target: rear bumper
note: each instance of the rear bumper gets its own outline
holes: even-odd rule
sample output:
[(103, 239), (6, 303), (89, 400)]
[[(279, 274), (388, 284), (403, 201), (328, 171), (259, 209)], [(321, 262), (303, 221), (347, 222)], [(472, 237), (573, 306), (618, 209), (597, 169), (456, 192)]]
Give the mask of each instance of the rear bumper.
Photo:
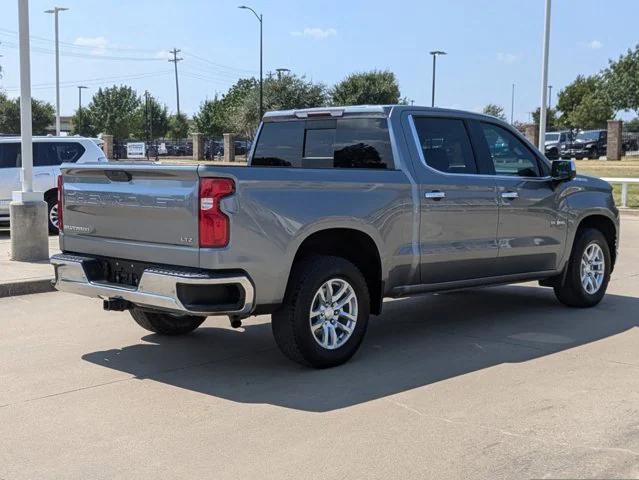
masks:
[[(91, 257), (63, 254), (51, 256), (51, 263), (54, 267), (56, 275), (55, 286), (57, 290), (95, 298), (124, 300), (134, 305), (177, 313), (206, 316), (220, 314), (247, 316), (253, 311), (255, 294), (253, 285), (247, 276), (231, 274), (216, 274), (209, 272), (196, 272), (184, 270), (151, 267), (144, 270), (136, 287), (92, 279), (92, 264), (96, 259)], [(232, 302), (226, 301), (225, 292), (230, 288), (238, 291)]]

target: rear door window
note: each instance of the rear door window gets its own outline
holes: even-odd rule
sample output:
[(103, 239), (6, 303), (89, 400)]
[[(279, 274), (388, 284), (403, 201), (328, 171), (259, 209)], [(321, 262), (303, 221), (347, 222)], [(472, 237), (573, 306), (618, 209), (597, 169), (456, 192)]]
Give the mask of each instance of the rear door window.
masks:
[(34, 144), (34, 166), (55, 166), (64, 163), (74, 163), (84, 154), (85, 150), (84, 146), (77, 142), (38, 142)]
[(305, 120), (281, 122), (268, 122), (263, 124), (252, 161), (253, 166), (279, 166), (303, 168), (358, 168), (381, 169), (394, 168), (389, 133), (386, 118), (343, 118), (326, 120)]
[(0, 168), (15, 168), (20, 167), (21, 147), (21, 143), (0, 143)]
[(414, 123), (424, 160), (428, 166), (443, 173), (460, 174), (477, 174), (477, 167), (468, 133), (463, 120), (450, 118), (414, 117)]

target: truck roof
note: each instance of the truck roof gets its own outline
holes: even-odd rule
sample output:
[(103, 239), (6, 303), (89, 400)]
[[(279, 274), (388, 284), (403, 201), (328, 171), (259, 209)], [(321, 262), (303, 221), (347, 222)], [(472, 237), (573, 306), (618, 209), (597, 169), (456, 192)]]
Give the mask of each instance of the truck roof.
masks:
[(388, 117), (392, 111), (399, 111), (408, 110), (412, 112), (418, 112), (441, 113), (447, 115), (457, 115), (463, 117), (468, 117), (481, 118), (495, 120), (495, 117), (479, 113), (461, 110), (444, 108), (409, 105), (357, 105), (353, 106), (340, 106), (318, 107), (292, 110), (270, 111), (265, 113), (263, 119), (264, 122), (298, 118), (299, 119), (329, 117), (338, 117), (354, 115), (368, 115)]

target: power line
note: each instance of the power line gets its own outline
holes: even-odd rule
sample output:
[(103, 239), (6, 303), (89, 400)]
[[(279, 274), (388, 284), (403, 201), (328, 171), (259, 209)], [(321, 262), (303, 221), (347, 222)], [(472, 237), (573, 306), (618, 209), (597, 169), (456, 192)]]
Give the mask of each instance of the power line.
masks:
[[(135, 80), (162, 76), (167, 75), (172, 73), (171, 69), (162, 71), (117, 76), (107, 77), (100, 77), (88, 79), (80, 79), (61, 82), (61, 87), (74, 87), (79, 83), (87, 85), (95, 86), (120, 80)], [(34, 89), (47, 89), (55, 87), (55, 83), (48, 82), (46, 83), (35, 84), (31, 87)], [(19, 87), (9, 87), (5, 90), (10, 91), (19, 90)]]

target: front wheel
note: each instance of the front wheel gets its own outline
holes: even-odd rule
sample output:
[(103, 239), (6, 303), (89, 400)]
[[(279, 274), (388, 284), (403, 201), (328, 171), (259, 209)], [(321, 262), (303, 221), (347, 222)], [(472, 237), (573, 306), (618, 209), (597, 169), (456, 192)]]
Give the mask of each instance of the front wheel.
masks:
[(561, 285), (554, 288), (555, 293), (559, 301), (567, 306), (585, 308), (597, 305), (604, 297), (610, 277), (610, 271), (612, 266), (609, 246), (604, 236), (599, 230), (588, 228), (579, 231), (575, 240), (573, 250), (570, 257), (565, 282)]
[(189, 316), (176, 316), (168, 314), (148, 311), (137, 308), (133, 308), (129, 312), (138, 325), (147, 330), (161, 335), (174, 336), (186, 334), (198, 328), (204, 321), (207, 317)]
[(337, 366), (349, 360), (355, 353), (363, 340), (367, 327), (370, 305), (369, 291), (365, 278), (357, 267), (343, 258), (330, 256), (314, 256), (303, 260), (293, 268), (283, 305), (272, 316), (272, 329), (278, 347), (288, 358), (298, 363), (316, 368), (325, 368)]

